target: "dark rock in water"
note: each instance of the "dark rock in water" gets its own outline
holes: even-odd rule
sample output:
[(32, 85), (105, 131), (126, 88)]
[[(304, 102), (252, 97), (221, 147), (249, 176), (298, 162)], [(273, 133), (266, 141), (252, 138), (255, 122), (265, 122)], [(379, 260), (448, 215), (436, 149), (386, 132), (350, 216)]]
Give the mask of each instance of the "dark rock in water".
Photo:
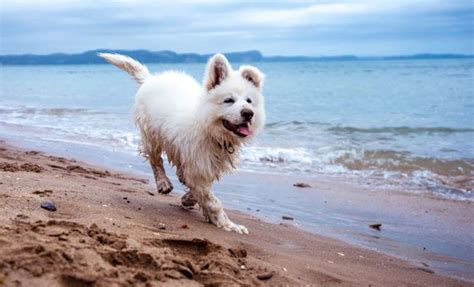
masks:
[(257, 275), (257, 278), (260, 280), (267, 280), (272, 278), (273, 276), (273, 272), (267, 272), (269, 273), (265, 273)]
[(430, 269), (421, 267), (422, 268), (417, 268), (417, 269), (427, 273), (433, 274), (436, 272)]
[(284, 216), (286, 215), (282, 216), (282, 219), (285, 220), (294, 220), (294, 218), (290, 216)]
[(300, 182), (297, 183), (293, 184), (293, 186), (303, 188), (309, 188), (312, 186), (306, 183)]
[(376, 230), (380, 231), (381, 229), (382, 224), (378, 223), (374, 224), (370, 224), (369, 227)]
[(57, 210), (56, 205), (55, 207), (54, 203), (46, 201), (41, 204), (41, 208), (45, 209), (49, 211), (53, 211), (53, 212)]

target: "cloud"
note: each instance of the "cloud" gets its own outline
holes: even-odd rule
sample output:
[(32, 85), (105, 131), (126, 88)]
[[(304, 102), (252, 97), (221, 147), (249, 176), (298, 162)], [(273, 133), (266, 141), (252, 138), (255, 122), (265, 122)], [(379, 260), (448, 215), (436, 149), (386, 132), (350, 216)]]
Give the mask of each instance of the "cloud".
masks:
[(474, 8), (471, 1), (410, 0), (386, 1), (367, 0), (303, 1), (282, 1), (262, 2), (201, 0), (197, 1), (106, 0), (39, 0), (35, 1), (17, 0), (2, 0), (2, 53), (47, 53), (60, 51), (73, 52), (97, 48), (122, 48), (126, 49), (143, 48), (155, 50), (168, 49), (184, 52), (205, 52), (258, 49), (267, 54), (376, 54), (434, 52), (449, 52), (472, 53), (472, 41), (473, 35), (472, 20)]

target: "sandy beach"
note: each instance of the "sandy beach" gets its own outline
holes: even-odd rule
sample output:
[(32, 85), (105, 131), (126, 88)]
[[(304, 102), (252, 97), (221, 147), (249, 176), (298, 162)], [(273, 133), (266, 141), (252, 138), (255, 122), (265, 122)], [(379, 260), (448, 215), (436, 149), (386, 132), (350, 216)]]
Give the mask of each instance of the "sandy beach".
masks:
[[(19, 149), (1, 141), (0, 161), (0, 285), (7, 286), (200, 286), (280, 285), (349, 286), (472, 286), (472, 282), (440, 275), (425, 264), (417, 264), (348, 244), (338, 240), (308, 233), (287, 224), (270, 224), (247, 214), (229, 210), (230, 215), (234, 220), (247, 226), (251, 233), (247, 236), (222, 231), (207, 223), (198, 210), (186, 211), (179, 206), (179, 197), (158, 195), (145, 178), (125, 174), (71, 159), (50, 155), (39, 151)], [(57, 211), (49, 211), (40, 207), (46, 201), (54, 203)]]

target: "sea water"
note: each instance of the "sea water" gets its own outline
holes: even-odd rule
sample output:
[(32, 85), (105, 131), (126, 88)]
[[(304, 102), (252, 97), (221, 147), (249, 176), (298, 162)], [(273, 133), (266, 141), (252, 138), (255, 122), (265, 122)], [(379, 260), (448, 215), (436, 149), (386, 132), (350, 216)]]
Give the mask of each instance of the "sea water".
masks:
[[(355, 177), (365, 184), (381, 186), (402, 186), (407, 191), (427, 190), (433, 195), (458, 200), (473, 200), (474, 168), (474, 59), (455, 60), (351, 61), (263, 63), (252, 63), (266, 74), (264, 93), (267, 115), (267, 122), (263, 133), (243, 149), (240, 170), (277, 174), (298, 174), (307, 176), (330, 175)], [(62, 66), (1, 66), (0, 113), (0, 135), (5, 137), (18, 136), (25, 140), (46, 141), (107, 149), (121, 154), (136, 155), (140, 138), (131, 115), (131, 107), (137, 84), (125, 73), (110, 65), (66, 65)], [(201, 82), (204, 71), (204, 63), (192, 64), (148, 64), (150, 71), (158, 72), (170, 69), (187, 72)]]

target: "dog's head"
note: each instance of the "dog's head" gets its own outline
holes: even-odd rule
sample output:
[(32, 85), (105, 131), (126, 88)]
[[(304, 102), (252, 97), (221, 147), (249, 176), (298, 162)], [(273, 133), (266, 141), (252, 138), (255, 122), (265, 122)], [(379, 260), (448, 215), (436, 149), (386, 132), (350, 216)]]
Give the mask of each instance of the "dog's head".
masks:
[(221, 137), (230, 138), (234, 141), (244, 142), (256, 134), (262, 129), (265, 119), (264, 100), (261, 94), (263, 86), (264, 76), (258, 69), (252, 66), (244, 65), (240, 67), (238, 71), (234, 71), (224, 55), (220, 54), (216, 54), (209, 60), (204, 77), (205, 99), (205, 111), (208, 122), (212, 127), (212, 132), (219, 135)]

